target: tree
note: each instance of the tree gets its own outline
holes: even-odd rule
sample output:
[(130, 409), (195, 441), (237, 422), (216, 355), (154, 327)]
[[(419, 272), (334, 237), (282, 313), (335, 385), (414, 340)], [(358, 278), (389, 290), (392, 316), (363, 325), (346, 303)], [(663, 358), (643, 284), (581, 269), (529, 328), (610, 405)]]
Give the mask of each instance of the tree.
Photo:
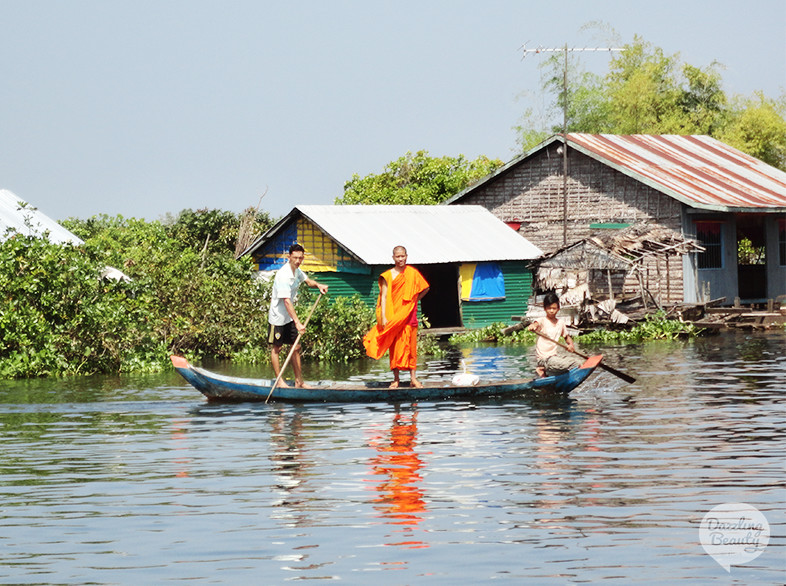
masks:
[[(666, 55), (662, 50), (637, 37), (611, 59), (608, 73), (603, 77), (581, 71), (576, 63), (571, 63), (568, 92), (566, 96), (563, 81), (564, 55), (555, 55), (543, 63), (551, 73), (543, 84), (544, 90), (555, 95), (554, 103), (561, 113), (567, 99), (567, 132), (627, 134), (700, 134), (712, 136), (786, 171), (786, 99), (771, 100), (758, 93), (751, 98), (728, 99), (722, 88), (721, 65), (715, 61), (705, 68), (681, 63), (678, 55)], [(548, 134), (563, 132), (562, 120), (547, 131), (533, 128), (529, 111), (517, 128), (519, 146), (525, 151), (540, 143)]]
[(610, 107), (610, 125), (617, 134), (656, 133), (664, 133), (664, 127), (678, 124), (675, 118), (680, 92), (678, 83), (673, 74), (676, 67), (676, 58), (664, 55), (661, 49), (650, 50), (650, 46), (637, 38), (633, 44), (624, 46), (624, 50), (611, 60), (609, 73), (606, 78), (606, 89)]
[(479, 179), (492, 172), (503, 164), (501, 160), (481, 156), (471, 162), (462, 155), (455, 157), (430, 157), (427, 152), (422, 150), (413, 154), (409, 152), (404, 156), (388, 164), (381, 174), (370, 174), (364, 177), (354, 174), (350, 180), (345, 183), (343, 196), (336, 198), (335, 204), (396, 204), (409, 205), (438, 204), (448, 199)]
[(753, 97), (746, 99), (740, 97), (728, 113), (728, 122), (718, 133), (718, 139), (775, 167), (786, 170), (786, 94), (776, 101), (767, 98), (759, 91)]

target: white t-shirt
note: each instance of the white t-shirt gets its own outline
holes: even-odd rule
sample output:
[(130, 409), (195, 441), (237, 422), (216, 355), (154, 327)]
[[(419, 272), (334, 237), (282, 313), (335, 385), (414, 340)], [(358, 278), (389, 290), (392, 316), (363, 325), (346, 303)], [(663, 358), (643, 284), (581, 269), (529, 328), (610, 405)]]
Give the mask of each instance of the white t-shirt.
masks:
[[(553, 323), (546, 317), (542, 317), (535, 320), (541, 324), (540, 332), (552, 340), (558, 341), (561, 337), (565, 337), (569, 335), (565, 322), (561, 319), (557, 317), (557, 323)], [(558, 353), (558, 345), (539, 336), (536, 343), (536, 355), (538, 359), (544, 360)]]
[(306, 274), (298, 268), (293, 274), (291, 265), (288, 262), (277, 271), (274, 280), (271, 296), (271, 303), (269, 311), (269, 323), (279, 326), (285, 325), (293, 320), (287, 311), (284, 299), (290, 299), (295, 304), (299, 285), (307, 279)]

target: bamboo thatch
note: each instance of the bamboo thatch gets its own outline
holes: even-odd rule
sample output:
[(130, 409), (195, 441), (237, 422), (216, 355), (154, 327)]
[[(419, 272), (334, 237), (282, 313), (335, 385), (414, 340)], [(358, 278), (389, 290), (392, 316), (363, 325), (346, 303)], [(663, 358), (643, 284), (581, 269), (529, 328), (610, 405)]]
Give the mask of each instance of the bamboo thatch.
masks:
[[(705, 250), (695, 241), (684, 237), (675, 231), (656, 225), (638, 224), (628, 228), (581, 240), (533, 262), (536, 267), (535, 286), (540, 291), (552, 290), (557, 292), (563, 304), (580, 305), (590, 299), (613, 298), (624, 289), (627, 276), (635, 278), (642, 297), (653, 295), (647, 291), (642, 266), (646, 259), (666, 259), (667, 268), (669, 257)], [(668, 286), (668, 274), (666, 280)]]
[(571, 269), (628, 270), (630, 261), (605, 247), (602, 242), (598, 242), (591, 239), (585, 239), (572, 244), (536, 261), (537, 266), (543, 268), (556, 268)]
[(686, 238), (673, 230), (660, 226), (648, 224), (637, 224), (627, 228), (602, 236), (593, 237), (589, 239), (607, 251), (632, 260), (639, 260), (645, 257), (658, 257), (677, 256), (694, 252), (701, 252), (705, 249), (694, 240)]

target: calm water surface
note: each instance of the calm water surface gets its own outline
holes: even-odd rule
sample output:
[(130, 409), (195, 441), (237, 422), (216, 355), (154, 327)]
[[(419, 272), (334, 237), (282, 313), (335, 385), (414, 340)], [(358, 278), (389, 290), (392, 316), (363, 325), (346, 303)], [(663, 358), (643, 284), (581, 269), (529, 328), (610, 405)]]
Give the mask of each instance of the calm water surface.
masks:
[[(359, 584), (465, 584), (489, 581), (517, 584), (619, 583), (782, 584), (786, 578), (786, 495), (784, 488), (786, 334), (731, 333), (689, 342), (653, 343), (621, 349), (604, 348), (610, 364), (639, 378), (632, 386), (600, 370), (567, 400), (527, 397), (502, 401), (353, 405), (210, 405), (174, 374), (149, 377), (64, 380), (0, 381), (0, 577), (1, 583), (224, 583), (335, 580)], [(752, 504), (767, 517), (772, 535), (763, 555), (727, 572), (702, 549), (698, 529), (707, 510), (733, 501)], [(462, 352), (470, 370), (488, 379), (531, 374), (531, 348), (479, 348)], [(385, 378), (384, 365), (371, 362), (342, 369), (311, 368), (308, 379)], [(458, 369), (458, 355), (424, 365), (423, 378), (448, 378)], [(227, 373), (252, 374), (252, 369), (208, 364)]]

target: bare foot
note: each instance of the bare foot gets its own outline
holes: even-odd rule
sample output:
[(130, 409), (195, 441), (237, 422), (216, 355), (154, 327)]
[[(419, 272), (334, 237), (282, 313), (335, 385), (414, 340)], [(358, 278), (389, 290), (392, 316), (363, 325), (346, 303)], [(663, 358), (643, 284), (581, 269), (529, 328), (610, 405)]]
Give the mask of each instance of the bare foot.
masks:
[(282, 388), (289, 388), (289, 385), (282, 379), (281, 379), (278, 384), (277, 387)]
[(422, 382), (421, 384), (420, 381), (416, 379), (411, 379), (410, 384), (411, 387), (418, 388), (423, 388)]
[(545, 373), (545, 369), (542, 367), (536, 367), (536, 374), (540, 377), (542, 378), (546, 376)]
[(395, 389), (399, 387), (399, 381), (393, 381), (389, 386), (388, 388)]
[(298, 388), (309, 389), (315, 388), (310, 385), (304, 382), (296, 384), (297, 389)]

